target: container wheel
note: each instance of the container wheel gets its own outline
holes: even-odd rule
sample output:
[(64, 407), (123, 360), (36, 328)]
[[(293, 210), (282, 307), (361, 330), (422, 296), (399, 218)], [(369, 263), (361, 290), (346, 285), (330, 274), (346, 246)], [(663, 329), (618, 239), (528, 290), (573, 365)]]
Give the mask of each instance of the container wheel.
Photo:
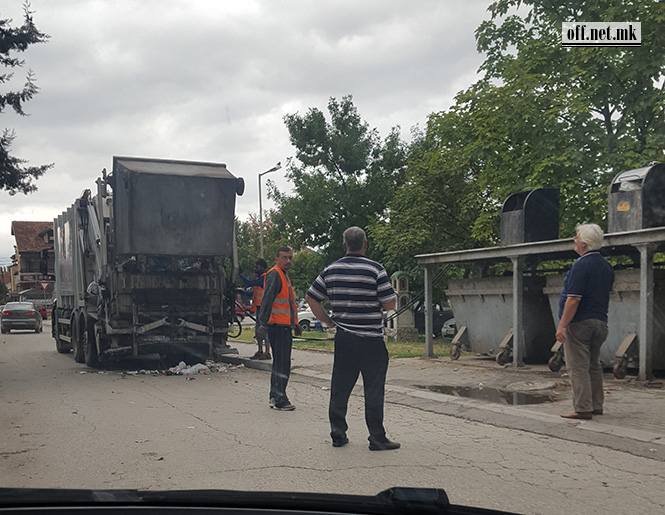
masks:
[(563, 358), (561, 354), (555, 354), (548, 360), (548, 364), (549, 368), (551, 371), (556, 372), (560, 370), (562, 366), (563, 362)]
[(613, 368), (613, 375), (618, 379), (623, 379), (626, 377), (627, 373), (627, 362), (623, 360), (616, 362)]
[(456, 360), (460, 358), (461, 352), (461, 351), (458, 345), (453, 345), (450, 350), (450, 357), (452, 360)]
[(507, 364), (509, 361), (509, 352), (507, 349), (503, 349), (498, 355), (497, 353), (496, 359), (495, 357), (497, 363), (502, 366)]

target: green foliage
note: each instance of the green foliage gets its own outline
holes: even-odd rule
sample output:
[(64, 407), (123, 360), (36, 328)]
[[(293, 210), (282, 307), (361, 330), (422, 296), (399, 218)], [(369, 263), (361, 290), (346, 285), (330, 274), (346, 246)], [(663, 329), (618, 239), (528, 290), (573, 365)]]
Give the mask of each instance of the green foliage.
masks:
[[(307, 290), (316, 277), (323, 269), (323, 258), (321, 254), (310, 249), (297, 247), (289, 238), (283, 237), (273, 221), (275, 215), (274, 211), (267, 211), (264, 217), (264, 256), (269, 270), (275, 263), (276, 250), (282, 246), (291, 246), (294, 250), (294, 260), (289, 274), (297, 297), (303, 298)], [(245, 274), (250, 278), (254, 278), (254, 263), (260, 256), (260, 243), (259, 222), (256, 215), (250, 214), (247, 221), (236, 221), (236, 240), (238, 251), (238, 258), (239, 264)]]
[[(554, 2), (547, 0), (498, 0), (490, 6), (491, 19), (482, 23), (476, 32), (478, 49), (487, 56), (481, 68), (484, 77), (457, 95), (455, 104), (449, 111), (430, 114), (425, 135), (416, 138), (408, 157), (405, 182), (392, 199), (388, 217), (373, 224), (370, 231), (384, 253), (387, 265), (415, 273), (413, 255), (499, 244), (501, 203), (511, 194), (528, 189), (549, 187), (560, 190), (560, 236), (573, 236), (575, 224), (581, 221), (605, 224), (608, 200), (608, 186), (615, 174), (653, 160), (662, 161), (665, 144), (664, 86), (665, 72), (665, 5), (657, 1), (630, 2), (599, 0)], [(561, 44), (561, 24), (565, 21), (625, 21), (642, 21), (643, 46), (639, 48), (594, 47), (565, 49)]]
[[(33, 192), (38, 188), (31, 181), (40, 177), (54, 165), (30, 166), (24, 166), (27, 161), (11, 155), (9, 151), (12, 143), (15, 138), (15, 133), (9, 129), (4, 129), (0, 139), (0, 189), (6, 189), (11, 196), (19, 192), (26, 194)], [(23, 66), (24, 61), (14, 56), (15, 52), (23, 52), (32, 44), (44, 42), (50, 37), (39, 31), (34, 24), (28, 2), (24, 6), (24, 20), (22, 26), (15, 28), (10, 26), (11, 19), (0, 19), (0, 64), (7, 69)], [(38, 91), (32, 71), (28, 71), (25, 84), (17, 91), (8, 91), (0, 94), (0, 114), (9, 105), (17, 115), (25, 115), (23, 104), (33, 98)], [(14, 73), (9, 72), (0, 73), (0, 84), (7, 84), (11, 79)]]
[[(8, 302), (9, 296), (9, 292), (4, 282), (0, 281), (0, 304), (4, 304)], [(0, 274), (1, 276), (1, 271)]]
[(394, 128), (386, 139), (381, 140), (376, 129), (370, 129), (368, 124), (362, 120), (350, 96), (344, 96), (341, 101), (331, 97), (328, 104), (329, 122), (320, 110), (312, 108), (303, 116), (296, 113), (284, 117), (292, 145), (296, 148), (296, 160), (289, 160), (287, 176), (293, 183), (294, 194), (281, 193), (273, 186), (270, 193), (279, 208), (274, 221), (282, 234), (287, 234), (296, 248), (306, 245), (320, 249), (327, 263), (343, 255), (342, 232), (350, 226), (367, 227), (370, 221), (383, 213), (396, 187), (402, 183), (406, 149), (399, 136), (398, 128)]
[(319, 253), (306, 248), (299, 251), (294, 254), (294, 260), (291, 268), (289, 274), (294, 290), (295, 294), (298, 299), (302, 299), (313, 282), (324, 267), (323, 260), (323, 256)]
[[(561, 197), (561, 234), (571, 235), (576, 221), (603, 222), (607, 207), (607, 188), (615, 173), (642, 166), (646, 161), (662, 160), (665, 143), (664, 91), (662, 86), (665, 68), (665, 5), (655, 0), (636, 2), (598, 0), (553, 2), (546, 0), (499, 0), (490, 5), (491, 20), (483, 22), (477, 31), (478, 50), (488, 55), (480, 70), (486, 72), (483, 79), (458, 97), (458, 103), (466, 104), (479, 134), (475, 143), (487, 160), (479, 177), (481, 187), (499, 201), (522, 189), (547, 186), (559, 188)], [(642, 21), (642, 48), (601, 47), (565, 48), (561, 46), (561, 24), (568, 21)], [(492, 213), (484, 212), (481, 217), (487, 218)], [(519, 7), (519, 14), (508, 14)]]

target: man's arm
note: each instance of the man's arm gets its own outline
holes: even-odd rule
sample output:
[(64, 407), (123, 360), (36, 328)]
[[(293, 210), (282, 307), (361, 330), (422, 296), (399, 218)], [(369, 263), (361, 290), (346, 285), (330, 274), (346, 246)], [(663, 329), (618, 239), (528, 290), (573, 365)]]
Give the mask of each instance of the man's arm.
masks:
[(265, 276), (265, 282), (264, 293), (259, 314), (259, 326), (267, 326), (271, 313), (274, 301), (278, 293), (281, 289), (281, 281), (278, 272), (273, 270)]
[(394, 298), (391, 300), (386, 302), (382, 302), (381, 305), (384, 311), (387, 311), (394, 310), (396, 306), (396, 299)]
[(564, 305), (563, 313), (556, 332), (556, 340), (563, 343), (567, 340), (567, 327), (574, 317), (581, 301), (582, 297), (576, 296), (568, 296)]
[(242, 280), (246, 287), (252, 286), (262, 286), (264, 282), (264, 278), (262, 276), (255, 279), (250, 279), (242, 273), (240, 276)]
[(316, 300), (308, 294), (306, 294), (306, 300), (312, 311), (315, 317), (320, 321), (327, 327), (334, 327), (334, 323), (325, 310), (322, 305), (322, 303)]

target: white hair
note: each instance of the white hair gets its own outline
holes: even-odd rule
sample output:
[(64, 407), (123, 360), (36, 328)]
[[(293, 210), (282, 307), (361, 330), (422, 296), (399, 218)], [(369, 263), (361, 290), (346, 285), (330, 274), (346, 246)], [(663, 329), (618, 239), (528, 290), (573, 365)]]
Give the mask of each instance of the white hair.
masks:
[(588, 250), (597, 250), (601, 248), (603, 243), (603, 230), (596, 224), (578, 224), (576, 228), (578, 239), (587, 245)]

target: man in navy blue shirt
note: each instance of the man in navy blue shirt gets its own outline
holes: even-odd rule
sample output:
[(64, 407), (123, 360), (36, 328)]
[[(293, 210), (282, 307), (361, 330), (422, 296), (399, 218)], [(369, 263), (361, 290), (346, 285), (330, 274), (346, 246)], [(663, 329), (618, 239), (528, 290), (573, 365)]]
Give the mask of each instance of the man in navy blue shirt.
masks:
[(577, 226), (577, 233), (574, 239), (575, 250), (580, 256), (566, 275), (559, 303), (559, 314), (560, 320), (556, 334), (556, 339), (564, 344), (565, 359), (573, 391), (574, 412), (560, 415), (564, 418), (589, 420), (595, 415), (603, 414), (604, 392), (603, 388), (602, 369), (599, 359), (601, 347), (607, 337), (608, 331), (607, 323), (608, 317), (609, 298), (614, 279), (613, 268), (598, 251), (602, 247), (603, 233), (597, 224), (582, 224)]
[[(369, 432), (369, 449), (375, 451), (399, 449), (400, 444), (388, 439), (383, 425), (385, 384), (389, 358), (384, 339), (383, 328), (383, 311), (394, 309), (396, 296), (383, 266), (365, 257), (367, 242), (365, 233), (360, 227), (350, 227), (343, 234), (343, 244), (346, 255), (328, 266), (317, 278), (307, 292), (306, 299), (317, 319), (329, 327), (337, 327), (335, 341), (329, 412), (333, 447), (342, 447), (348, 443), (346, 417), (349, 398), (360, 374), (363, 376), (366, 422)], [(332, 319), (321, 304), (326, 297), (331, 301)]]

